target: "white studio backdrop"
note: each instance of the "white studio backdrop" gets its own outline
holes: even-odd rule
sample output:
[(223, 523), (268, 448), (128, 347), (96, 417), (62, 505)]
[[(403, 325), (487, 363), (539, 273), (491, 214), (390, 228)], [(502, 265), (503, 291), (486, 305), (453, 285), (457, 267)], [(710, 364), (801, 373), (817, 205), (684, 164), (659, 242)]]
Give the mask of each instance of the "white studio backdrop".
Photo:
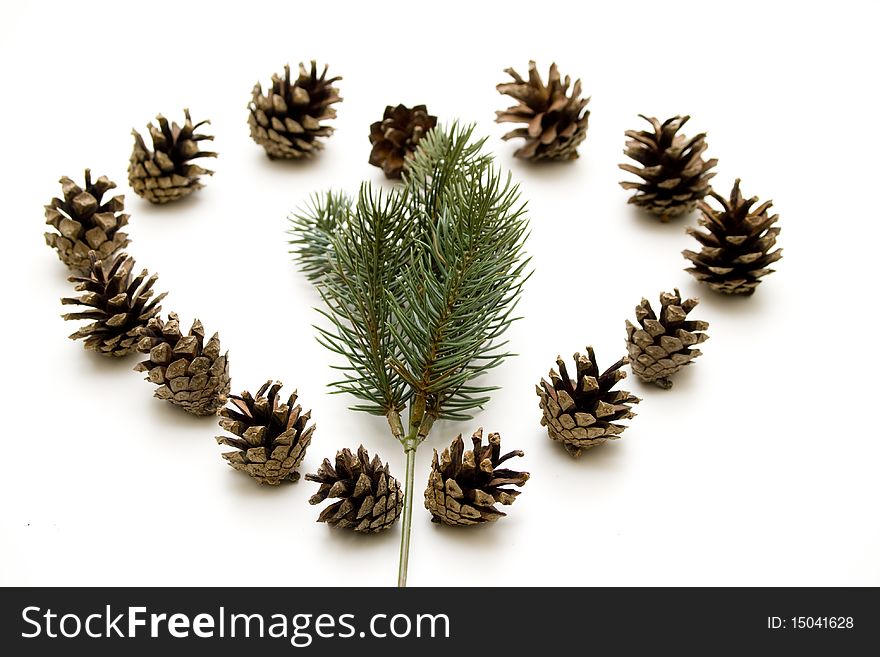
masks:
[[(278, 378), (312, 410), (318, 427), (302, 471), (314, 471), (322, 458), (362, 443), (403, 476), (404, 457), (382, 420), (346, 410), (352, 399), (326, 393), (335, 360), (313, 340), (318, 297), (290, 261), (286, 236), (288, 213), (327, 187), (354, 191), (362, 179), (385, 186), (381, 171), (368, 165), (368, 128), (388, 103), (424, 104), (443, 121), (473, 122), (528, 199), (534, 273), (509, 336), (516, 356), (487, 379), (503, 387), (471, 423), (441, 423), (418, 454), (409, 583), (418, 585), (880, 585), (879, 441), (871, 410), (876, 401), (877, 350), (872, 346), (878, 213), (872, 189), (877, 154), (876, 3), (535, 3), (516, 2), (218, 3), (4, 2), (0, 11), (3, 256), (2, 389), (5, 466), (0, 481), (0, 583), (7, 585), (391, 585), (396, 577), (399, 530), (365, 538), (317, 524), (311, 482), (264, 489), (226, 465), (213, 439), (220, 427), (153, 398), (153, 386), (132, 370), (137, 358), (107, 361), (65, 338), (76, 326), (60, 319), (67, 271), (43, 241), (43, 205), (59, 193), (62, 174), (80, 180), (85, 167), (118, 183), (131, 215), (129, 252), (171, 293), (162, 306), (188, 323), (198, 316), (229, 352), (234, 393)], [(693, 116), (685, 132), (708, 131), (708, 156), (719, 158), (715, 185), (724, 195), (739, 176), (745, 194), (774, 199), (785, 257), (752, 298), (722, 298), (690, 278), (680, 252), (697, 244), (683, 230), (696, 216), (662, 225), (628, 205), (620, 186), (624, 130), (643, 127), (636, 114)], [(639, 300), (676, 287), (702, 301), (692, 316), (711, 322), (703, 356), (665, 392), (628, 378), (622, 386), (644, 399), (623, 439), (571, 459), (542, 429), (534, 386), (555, 362), (591, 344), (603, 368), (624, 355), (624, 323)], [(502, 434), (504, 448), (526, 450), (519, 464), (533, 476), (502, 522), (470, 531), (434, 526), (421, 502), (432, 450), (481, 426)], [(509, 65), (524, 73), (531, 58), (544, 74), (553, 60), (592, 96), (589, 133), (576, 162), (533, 167), (515, 160), (493, 113), (511, 103), (494, 90)], [(343, 78), (336, 130), (318, 159), (299, 163), (271, 162), (249, 138), (246, 107), (254, 83), (312, 57)], [(210, 121), (219, 157), (204, 190), (177, 204), (156, 208), (132, 194), (125, 179), (133, 126), (141, 130), (158, 112), (179, 120), (184, 107)]]

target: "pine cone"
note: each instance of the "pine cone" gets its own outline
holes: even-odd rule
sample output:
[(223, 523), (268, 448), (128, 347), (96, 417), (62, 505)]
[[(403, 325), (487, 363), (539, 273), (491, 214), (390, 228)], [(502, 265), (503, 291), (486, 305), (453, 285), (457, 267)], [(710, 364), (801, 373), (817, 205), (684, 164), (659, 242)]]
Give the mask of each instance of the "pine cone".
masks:
[(132, 273), (135, 261), (124, 253), (111, 256), (106, 267), (94, 251), (89, 251), (90, 271), (88, 276), (73, 276), (68, 279), (76, 283), (75, 290), (85, 293), (81, 296), (61, 299), (62, 304), (88, 306), (90, 310), (62, 315), (65, 320), (78, 320), (89, 319), (94, 321), (70, 335), (70, 339), (84, 339), (85, 348), (109, 356), (124, 356), (135, 351), (141, 331), (152, 317), (156, 316), (161, 308), (160, 303), (167, 293), (163, 293), (153, 298), (153, 286), (157, 279), (156, 275), (148, 277), (146, 268), (134, 279)]
[(505, 70), (515, 82), (497, 84), (496, 89), (501, 93), (512, 97), (520, 103), (496, 113), (496, 122), (527, 123), (526, 127), (517, 128), (504, 135), (504, 140), (522, 137), (526, 142), (513, 154), (518, 157), (535, 161), (548, 160), (570, 160), (578, 157), (577, 148), (585, 138), (588, 125), (589, 111), (585, 108), (591, 98), (581, 98), (581, 80), (575, 81), (570, 97), (567, 93), (570, 83), (569, 75), (562, 82), (555, 63), (550, 66), (548, 84), (544, 84), (538, 72), (534, 61), (529, 61), (529, 80), (525, 81), (512, 67)]
[(147, 125), (154, 149), (150, 152), (141, 136), (136, 130), (131, 130), (135, 140), (128, 171), (130, 185), (138, 195), (155, 204), (163, 204), (180, 199), (203, 187), (199, 177), (203, 175), (214, 175), (212, 171), (190, 162), (194, 159), (208, 157), (217, 157), (217, 153), (199, 150), (199, 141), (214, 140), (213, 136), (196, 133), (197, 128), (210, 122), (206, 120), (193, 125), (188, 109), (184, 109), (185, 121), (183, 128), (174, 123), (169, 127), (168, 121), (161, 115), (157, 115), (158, 128), (151, 123)]
[(45, 208), (46, 223), (53, 226), (58, 233), (45, 232), (46, 243), (57, 250), (59, 259), (75, 271), (86, 272), (90, 269), (89, 251), (95, 250), (99, 258), (107, 258), (129, 245), (128, 235), (119, 230), (128, 223), (129, 215), (123, 213), (124, 207), (124, 195), (118, 195), (104, 201), (103, 196), (108, 190), (116, 188), (116, 184), (103, 175), (93, 184), (90, 169), (85, 169), (85, 188), (78, 186), (67, 176), (60, 178), (63, 199), (55, 198)]
[(296, 405), (297, 393), (290, 394), (287, 404), (279, 403), (278, 393), (282, 386), (280, 382), (273, 383), (270, 379), (261, 387), (255, 398), (247, 391), (230, 397), (230, 405), (221, 410), (220, 427), (239, 437), (217, 436), (217, 443), (238, 449), (221, 454), (233, 468), (247, 473), (263, 484), (277, 485), (286, 479), (297, 481), (300, 476), (297, 470), (311, 441), (315, 425), (307, 426), (312, 412), (303, 413), (300, 405)]
[(159, 386), (154, 395), (181, 407), (189, 413), (199, 416), (215, 415), (225, 403), (230, 387), (228, 367), (228, 353), (221, 355), (219, 338), (217, 332), (204, 344), (205, 333), (201, 321), (195, 320), (188, 335), (183, 335), (180, 330), (178, 314), (171, 312), (167, 323), (158, 317), (151, 318), (143, 331), (137, 347), (140, 352), (149, 354), (149, 358), (136, 366), (136, 371), (148, 372), (147, 380)]
[(433, 454), (432, 467), (425, 492), (425, 506), (431, 513), (433, 522), (456, 526), (465, 526), (495, 521), (507, 514), (494, 507), (496, 503), (510, 506), (521, 492), (508, 486), (523, 486), (530, 477), (529, 473), (497, 468), (500, 464), (514, 457), (523, 456), (523, 451), (517, 450), (500, 455), (500, 434), (489, 433), (487, 446), (482, 445), (483, 431), (481, 427), (472, 435), (473, 449), (465, 452), (462, 436), (458, 436), (439, 458), (436, 449)]
[(324, 459), (317, 474), (306, 474), (304, 479), (321, 484), (319, 490), (308, 501), (313, 505), (318, 504), (329, 498), (337, 498), (337, 501), (323, 509), (318, 518), (318, 522), (325, 522), (336, 527), (352, 529), (357, 532), (366, 533), (377, 532), (392, 526), (400, 516), (403, 506), (403, 494), (399, 482), (391, 475), (387, 464), (383, 465), (377, 454), (370, 460), (366, 449), (360, 445), (355, 456), (348, 448), (336, 453), (335, 466), (328, 459)]
[(313, 59), (310, 72), (301, 63), (299, 67), (299, 77), (291, 84), (289, 64), (284, 66), (284, 79), (273, 74), (271, 87), (264, 96), (260, 83), (255, 84), (252, 100), (249, 104), (250, 115), (248, 120), (252, 139), (265, 148), (267, 155), (272, 159), (290, 159), (309, 158), (324, 147), (319, 137), (328, 137), (335, 129), (320, 122), (336, 118), (336, 110), (330, 106), (342, 100), (333, 84), (343, 78), (339, 77), (326, 78), (328, 66), (324, 66), (323, 72), (318, 77), (316, 63)]
[(656, 118), (638, 115), (652, 124), (653, 131), (626, 131), (627, 141), (624, 153), (642, 166), (620, 163), (619, 168), (642, 178), (640, 182), (624, 181), (620, 183), (623, 188), (638, 190), (628, 201), (644, 208), (659, 217), (663, 222), (689, 211), (706, 195), (710, 188), (709, 181), (716, 173), (708, 171), (718, 163), (716, 159), (704, 160), (702, 156), (707, 147), (706, 134), (701, 133), (689, 139), (678, 131), (689, 120), (689, 116), (676, 116), (660, 124)]
[(626, 319), (627, 345), (633, 371), (643, 382), (654, 383), (665, 390), (672, 387), (671, 377), (683, 367), (702, 354), (701, 350), (690, 348), (707, 340), (709, 335), (701, 332), (708, 328), (708, 322), (687, 320), (687, 315), (699, 302), (694, 298), (682, 301), (679, 290), (675, 288), (674, 293), (660, 293), (661, 310), (659, 318), (655, 314), (648, 300), (643, 298), (635, 310), (640, 329)]
[(581, 451), (618, 438), (627, 426), (616, 422), (635, 417), (629, 406), (641, 400), (628, 392), (611, 390), (618, 381), (626, 377), (626, 372), (619, 368), (630, 362), (628, 358), (621, 359), (600, 375), (592, 347), (587, 347), (587, 355), (574, 354), (577, 373), (577, 380), (570, 380), (562, 357), (556, 357), (559, 373), (551, 369), (549, 374), (552, 384), (543, 379), (536, 389), (543, 414), (541, 424), (547, 427), (550, 438), (562, 442), (566, 450), (574, 457), (580, 456)]
[(401, 103), (397, 107), (386, 106), (382, 120), (370, 125), (370, 142), (373, 146), (369, 159), (369, 164), (382, 168), (387, 178), (400, 178), (405, 159), (411, 156), (423, 136), (437, 125), (437, 117), (429, 114), (425, 105), (418, 105), (410, 109)]
[(707, 283), (711, 289), (721, 293), (749, 295), (753, 294), (762, 277), (776, 270), (767, 267), (782, 258), (782, 249), (772, 250), (781, 229), (773, 226), (779, 215), (769, 215), (768, 211), (773, 201), (768, 201), (753, 209), (759, 197), (744, 200), (740, 191), (740, 180), (736, 179), (728, 200), (711, 190), (711, 195), (724, 207), (718, 212), (703, 201), (699, 206), (701, 213), (699, 224), (706, 228), (708, 233), (690, 227), (686, 230), (704, 246), (699, 254), (689, 250), (682, 251), (686, 259), (693, 261), (693, 267), (685, 269), (698, 280)]

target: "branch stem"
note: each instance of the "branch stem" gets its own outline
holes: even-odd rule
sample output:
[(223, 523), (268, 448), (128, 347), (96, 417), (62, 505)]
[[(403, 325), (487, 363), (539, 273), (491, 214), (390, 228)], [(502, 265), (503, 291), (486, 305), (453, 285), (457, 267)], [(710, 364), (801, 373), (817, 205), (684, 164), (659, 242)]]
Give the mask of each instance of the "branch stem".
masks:
[(403, 515), (398, 580), (398, 587), (406, 587), (407, 574), (411, 532), (414, 476), (416, 450), (418, 443), (416, 434), (412, 431), (403, 442), (406, 458), (405, 491)]

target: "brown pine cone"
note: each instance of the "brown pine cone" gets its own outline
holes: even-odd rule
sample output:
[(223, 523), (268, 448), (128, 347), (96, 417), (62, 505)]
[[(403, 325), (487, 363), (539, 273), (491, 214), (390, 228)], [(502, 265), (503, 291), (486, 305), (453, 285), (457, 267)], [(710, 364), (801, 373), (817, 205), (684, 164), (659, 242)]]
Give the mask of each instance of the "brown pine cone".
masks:
[(355, 456), (348, 448), (336, 453), (335, 466), (326, 457), (316, 474), (306, 474), (304, 479), (321, 484), (319, 490), (308, 501), (313, 505), (318, 504), (330, 497), (339, 500), (324, 508), (317, 520), (341, 528), (348, 528), (361, 533), (373, 533), (389, 528), (398, 520), (403, 508), (403, 492), (398, 481), (391, 475), (387, 464), (383, 465), (377, 454), (371, 461), (366, 449), (360, 445)]
[(316, 425), (307, 426), (311, 416), (311, 411), (303, 413), (300, 405), (296, 405), (297, 393), (291, 394), (286, 404), (280, 402), (278, 394), (282, 386), (280, 382), (273, 383), (270, 379), (261, 387), (254, 398), (247, 390), (238, 395), (231, 395), (227, 406), (220, 411), (220, 427), (238, 437), (218, 436), (216, 442), (239, 450), (221, 454), (234, 469), (245, 472), (262, 484), (277, 485), (286, 480), (297, 481), (300, 476), (297, 470), (302, 461)]
[(62, 298), (62, 304), (86, 306), (88, 310), (63, 315), (64, 320), (95, 320), (69, 336), (72, 339), (83, 339), (85, 348), (109, 356), (125, 356), (135, 351), (142, 331), (151, 318), (155, 317), (161, 309), (160, 303), (167, 293), (163, 293), (153, 298), (153, 286), (157, 279), (157, 275), (149, 276), (145, 268), (135, 279), (132, 275), (135, 260), (123, 253), (111, 256), (105, 264), (94, 251), (89, 251), (90, 271), (88, 276), (73, 276), (68, 279), (76, 284), (75, 290), (85, 293), (78, 297)]
[(550, 375), (551, 382), (542, 379), (536, 389), (543, 414), (541, 424), (547, 427), (550, 438), (562, 443), (570, 455), (577, 457), (583, 451), (617, 438), (627, 427), (617, 422), (635, 417), (629, 406), (641, 400), (626, 391), (611, 391), (617, 382), (626, 377), (626, 372), (619, 368), (630, 361), (626, 358), (621, 359), (600, 375), (592, 347), (587, 347), (587, 355), (574, 354), (577, 378), (573, 380), (569, 378), (566, 366), (561, 357), (557, 358), (558, 373), (551, 368)]
[(517, 450), (501, 455), (500, 450), (501, 437), (497, 432), (489, 434), (487, 446), (482, 445), (483, 431), (481, 427), (472, 435), (473, 449), (464, 452), (464, 443), (460, 434), (440, 456), (434, 449), (432, 465), (425, 494), (425, 507), (432, 513), (432, 521), (449, 525), (464, 526), (496, 521), (507, 514), (495, 507), (496, 502), (506, 506), (512, 504), (521, 492), (509, 486), (523, 486), (530, 476), (528, 472), (519, 472), (497, 467), (511, 458), (523, 456), (523, 451)]
[(166, 400), (197, 416), (215, 415), (225, 403), (230, 387), (227, 353), (221, 355), (219, 337), (216, 332), (205, 344), (205, 332), (200, 320), (195, 320), (187, 336), (180, 331), (178, 314), (171, 312), (167, 323), (158, 317), (151, 318), (146, 328), (142, 330), (137, 350), (149, 355), (148, 359), (138, 364), (135, 371), (148, 372), (147, 380), (159, 386), (154, 393), (155, 397)]
[(437, 125), (437, 117), (429, 114), (425, 105), (417, 105), (410, 109), (400, 103), (397, 107), (386, 106), (382, 121), (373, 122), (370, 127), (370, 142), (373, 146), (369, 158), (369, 164), (382, 168), (388, 178), (400, 178), (405, 160), (412, 155), (423, 136)]
[(85, 187), (78, 186), (67, 176), (60, 178), (63, 198), (54, 198), (45, 208), (46, 223), (54, 227), (58, 233), (48, 232), (44, 234), (46, 243), (57, 251), (59, 259), (74, 271), (88, 272), (90, 267), (89, 251), (95, 251), (99, 259), (107, 258), (125, 248), (129, 243), (128, 235), (120, 230), (128, 223), (129, 215), (124, 213), (124, 196), (118, 195), (104, 200), (106, 191), (116, 188), (116, 184), (103, 175), (93, 183), (90, 170), (85, 169)]
[(625, 133), (628, 139), (624, 153), (640, 165), (620, 164), (619, 168), (643, 179), (638, 182), (625, 181), (620, 183), (623, 188), (637, 190), (628, 202), (644, 208), (658, 217), (663, 222), (689, 211), (707, 194), (710, 188), (709, 180), (716, 174), (710, 171), (717, 163), (717, 159), (703, 160), (703, 154), (707, 147), (706, 134), (701, 133), (689, 138), (678, 132), (690, 118), (689, 116), (675, 116), (661, 124), (656, 118), (638, 115), (652, 125), (652, 131), (629, 131)]
[(689, 250), (683, 251), (683, 255), (694, 264), (686, 270), (698, 280), (706, 283), (715, 291), (727, 294), (752, 295), (760, 282), (762, 277), (775, 271), (768, 266), (782, 258), (782, 249), (772, 250), (781, 229), (773, 225), (778, 219), (778, 215), (768, 213), (773, 201), (768, 201), (757, 207), (758, 197), (744, 199), (740, 191), (740, 180), (736, 179), (729, 200), (711, 190), (710, 194), (722, 205), (722, 210), (715, 210), (705, 202), (701, 202), (699, 223), (706, 231), (688, 227), (687, 232), (698, 240), (702, 246), (700, 253)]
[(255, 85), (249, 105), (250, 114), (248, 120), (252, 139), (263, 147), (270, 159), (291, 159), (310, 158), (324, 147), (321, 138), (330, 136), (335, 128), (321, 122), (336, 118), (336, 110), (331, 106), (341, 101), (338, 89), (332, 85), (342, 77), (327, 78), (328, 65), (318, 76), (316, 62), (312, 60), (310, 72), (300, 63), (298, 78), (291, 82), (290, 65), (285, 65), (283, 78), (273, 74), (271, 86), (264, 95), (260, 82)]
[(147, 125), (153, 147), (152, 152), (146, 145), (142, 137), (136, 130), (131, 130), (135, 140), (128, 171), (130, 185), (138, 195), (154, 204), (164, 204), (185, 197), (204, 186), (200, 181), (201, 175), (213, 175), (213, 171), (192, 163), (195, 158), (216, 157), (218, 153), (200, 150), (199, 141), (213, 140), (214, 136), (198, 133), (198, 128), (210, 122), (206, 120), (193, 125), (189, 110), (184, 109), (185, 121), (183, 127), (168, 122), (161, 114), (157, 116), (158, 128), (151, 123)]
[(585, 138), (588, 125), (589, 111), (585, 108), (591, 98), (580, 98), (582, 81), (576, 80), (569, 96), (568, 91), (571, 81), (569, 76), (561, 79), (555, 63), (551, 65), (547, 85), (542, 80), (533, 61), (529, 61), (529, 81), (524, 80), (512, 67), (505, 70), (515, 81), (496, 85), (497, 90), (516, 99), (518, 104), (496, 113), (496, 123), (508, 122), (525, 123), (526, 126), (511, 131), (503, 136), (504, 140), (523, 138), (526, 143), (513, 153), (517, 157), (533, 161), (552, 160), (570, 160), (578, 157), (577, 148)]
[(644, 382), (653, 383), (666, 390), (672, 387), (671, 377), (703, 353), (694, 347), (709, 338), (704, 331), (709, 327), (707, 322), (687, 319), (688, 314), (699, 302), (694, 298), (682, 301), (679, 290), (675, 288), (674, 293), (661, 293), (660, 298), (661, 307), (658, 318), (647, 299), (643, 298), (635, 310), (639, 327), (626, 320), (627, 346), (633, 372)]

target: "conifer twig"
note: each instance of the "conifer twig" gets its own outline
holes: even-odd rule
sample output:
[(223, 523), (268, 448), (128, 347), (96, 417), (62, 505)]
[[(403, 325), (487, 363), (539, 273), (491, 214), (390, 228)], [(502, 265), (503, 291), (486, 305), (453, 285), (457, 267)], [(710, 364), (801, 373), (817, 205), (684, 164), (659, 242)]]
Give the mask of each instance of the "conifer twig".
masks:
[(386, 417), (394, 437), (402, 444), (407, 459), (399, 583), (405, 587), (412, 517), (415, 453), (437, 419), (466, 420), (487, 402), (493, 387), (477, 385), (474, 380), (501, 363), (509, 355), (501, 336), (514, 319), (512, 313), (527, 277), (528, 260), (524, 252), (527, 223), (517, 186), (495, 169), (491, 156), (483, 152), (483, 140), (472, 140), (473, 127), (453, 125), (447, 130), (438, 127), (428, 133), (404, 168), (404, 185), (384, 194), (363, 184), (356, 202), (336, 192), (315, 197), (310, 206), (292, 216), (293, 251), (301, 269), (316, 286), (325, 305), (320, 311), (329, 325), (317, 328), (319, 342), (342, 358), (341, 378), (331, 384), (337, 392), (346, 392), (361, 400), (351, 408)]

